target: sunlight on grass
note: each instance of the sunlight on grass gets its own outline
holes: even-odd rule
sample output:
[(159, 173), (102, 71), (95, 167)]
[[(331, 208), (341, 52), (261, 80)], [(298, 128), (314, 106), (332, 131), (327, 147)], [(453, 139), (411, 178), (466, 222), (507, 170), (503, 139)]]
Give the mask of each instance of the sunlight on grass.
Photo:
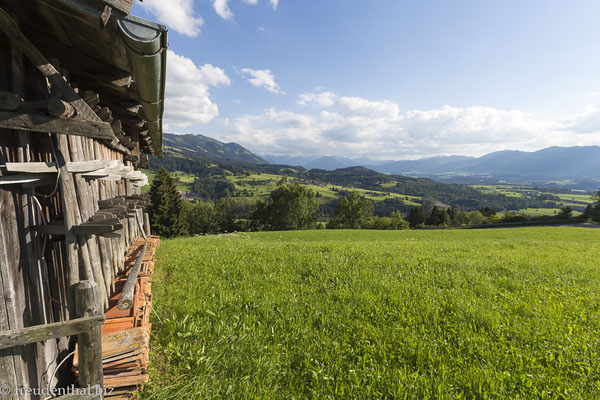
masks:
[(153, 290), (152, 380), (141, 397), (147, 399), (199, 398), (365, 398), (509, 399), (552, 398), (587, 399), (600, 398), (600, 244), (600, 230), (549, 227), (477, 231), (317, 231), (234, 234), (163, 241), (158, 251)]

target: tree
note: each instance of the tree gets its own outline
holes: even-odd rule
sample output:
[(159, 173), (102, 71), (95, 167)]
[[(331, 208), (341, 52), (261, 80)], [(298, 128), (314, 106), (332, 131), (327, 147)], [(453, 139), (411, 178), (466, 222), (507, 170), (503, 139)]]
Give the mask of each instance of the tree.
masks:
[(417, 226), (425, 223), (428, 217), (428, 216), (423, 206), (418, 206), (416, 207), (412, 207), (407, 218), (411, 228), (412, 227), (413, 228)]
[(218, 223), (215, 214), (214, 204), (211, 202), (205, 202), (198, 199), (190, 208), (188, 211), (189, 234), (202, 234), (215, 233), (219, 231)]
[(158, 235), (166, 237), (173, 237), (187, 234), (187, 222), (185, 218), (183, 199), (178, 191), (177, 192), (175, 181), (171, 175), (165, 168), (161, 168), (155, 177), (151, 186), (149, 194), (150, 198), (150, 204), (148, 211), (153, 232)]
[(431, 210), (430, 214), (427, 219), (425, 224), (432, 226), (436, 226), (443, 225), (444, 223), (444, 211), (439, 208), (435, 205)]
[(336, 205), (333, 217), (329, 224), (328, 228), (339, 229), (360, 229), (366, 227), (369, 221), (369, 218), (373, 216), (374, 208), (372, 201), (361, 199), (359, 191), (352, 191), (349, 195), (345, 197)]
[(482, 214), (484, 217), (489, 218), (496, 215), (496, 211), (488, 206), (486, 206), (486, 207), (479, 210)]
[(236, 215), (234, 211), (232, 202), (231, 198), (228, 196), (219, 200), (215, 206), (215, 217), (218, 228), (220, 232), (233, 232), (237, 230), (236, 219)]
[(557, 216), (558, 219), (568, 219), (572, 217), (573, 211), (572, 207), (568, 206), (567, 206), (560, 208), (560, 212)]
[(290, 230), (307, 229), (313, 226), (315, 221), (319, 205), (315, 197), (315, 191), (296, 183), (289, 183), (287, 177), (283, 177), (278, 183), (278, 187), (270, 195), (270, 202), (258, 201), (255, 206), (255, 210), (251, 218), (258, 229), (269, 230)]
[(396, 211), (391, 213), (391, 217), (372, 217), (369, 222), (366, 228), (370, 229), (385, 230), (398, 230), (409, 229), (409, 223), (405, 220), (400, 212)]

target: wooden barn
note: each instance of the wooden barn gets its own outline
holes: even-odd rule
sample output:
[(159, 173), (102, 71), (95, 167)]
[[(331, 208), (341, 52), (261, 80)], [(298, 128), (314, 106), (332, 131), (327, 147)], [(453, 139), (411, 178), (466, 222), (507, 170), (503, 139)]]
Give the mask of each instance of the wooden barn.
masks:
[[(77, 398), (104, 398), (101, 388), (109, 380), (122, 389), (113, 394), (124, 395), (143, 381), (143, 364), (148, 355), (127, 348), (146, 342), (150, 300), (149, 287), (153, 252), (158, 240), (150, 235), (148, 216), (144, 211), (145, 199), (140, 190), (148, 181), (140, 169), (148, 165), (148, 155), (161, 155), (167, 45), (166, 27), (129, 15), (133, 0), (0, 0), (0, 399), (42, 399), (51, 397)], [(75, 397), (66, 389), (74, 386), (90, 389), (81, 397)]]

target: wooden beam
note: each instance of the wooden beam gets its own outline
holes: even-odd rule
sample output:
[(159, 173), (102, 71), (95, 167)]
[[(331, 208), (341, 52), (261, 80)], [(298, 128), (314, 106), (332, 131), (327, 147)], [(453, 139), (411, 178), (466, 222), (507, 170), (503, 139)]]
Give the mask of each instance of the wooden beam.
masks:
[(26, 114), (0, 111), (0, 128), (22, 130), (34, 132), (53, 133), (88, 137), (97, 139), (112, 140), (114, 135), (109, 124), (102, 122), (89, 121), (71, 118), (67, 119), (53, 117), (41, 114)]
[[(15, 162), (13, 163), (7, 163), (3, 165), (0, 165), (0, 168), (4, 168), (7, 172), (16, 173), (56, 173), (58, 169), (55, 162)], [(92, 160), (88, 161), (70, 162), (66, 164), (68, 173), (82, 173), (94, 171), (105, 168), (112, 164), (115, 160)]]
[(56, 236), (64, 236), (66, 232), (64, 221), (57, 221), (44, 225), (34, 225), (30, 228), (39, 233)]
[(129, 14), (130, 11), (133, 3), (133, 0), (101, 0), (101, 2), (112, 7), (113, 7), (126, 14)]
[(93, 171), (104, 168), (112, 164), (112, 160), (92, 160), (88, 161), (71, 162), (67, 163), (67, 170), (72, 173), (83, 173)]
[(56, 162), (15, 162), (13, 163), (6, 163), (4, 166), (7, 172), (16, 173), (56, 173), (57, 171)]
[(102, 324), (105, 320), (104, 314), (88, 316), (67, 321), (34, 326), (21, 329), (0, 332), (0, 349), (4, 349), (63, 337), (75, 335), (89, 330), (94, 327)]
[(143, 247), (134, 265), (129, 272), (127, 279), (124, 285), (120, 296), (117, 305), (118, 309), (123, 310), (129, 309), (133, 307), (135, 293), (134, 293), (138, 275), (141, 267), (142, 260), (145, 254), (147, 247), (147, 241)]
[[(80, 386), (88, 388), (95, 393), (99, 393), (98, 399), (102, 399), (103, 378), (102, 359), (102, 346), (101, 327), (98, 325), (78, 335), (79, 377)], [(98, 300), (98, 287), (97, 283), (90, 281), (82, 281), (77, 284), (75, 291), (77, 310), (77, 316), (81, 318), (95, 316), (103, 316), (102, 305)]]
[[(79, 95), (75, 92), (73, 88), (57, 70), (31, 42), (20, 30), (8, 14), (0, 7), (0, 29), (14, 45), (20, 48), (25, 56), (29, 59), (48, 80), (52, 87), (53, 92), (60, 93), (61, 97), (72, 105), (77, 113), (76, 118), (97, 123), (102, 123), (102, 121)], [(105, 139), (113, 149), (128, 155), (131, 151), (121, 146), (111, 130), (110, 137)]]
[(22, 184), (29, 183), (38, 182), (45, 179), (54, 176), (55, 178), (55, 174), (25, 173), (18, 174), (10, 175), (0, 177), (0, 185)]
[(105, 225), (101, 224), (85, 224), (74, 226), (72, 228), (72, 232), (76, 235), (98, 235), (113, 232), (118, 230), (123, 229), (123, 225), (120, 223), (115, 223), (113, 224), (109, 224)]
[(100, 16), (100, 19), (103, 27), (107, 27), (106, 26), (108, 23), (112, 13), (112, 8), (108, 6), (105, 6)]
[(45, 5), (63, 14), (96, 28), (100, 27), (101, 21), (101, 16), (104, 6), (102, 3), (88, 0), (41, 0)]

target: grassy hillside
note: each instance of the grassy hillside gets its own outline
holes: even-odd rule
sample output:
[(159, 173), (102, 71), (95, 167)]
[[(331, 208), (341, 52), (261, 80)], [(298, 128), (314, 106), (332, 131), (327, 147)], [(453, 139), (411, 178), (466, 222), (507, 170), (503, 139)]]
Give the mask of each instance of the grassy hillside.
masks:
[(600, 230), (580, 228), (531, 228), (477, 231), (313, 231), (240, 234), (165, 240), (158, 250), (153, 292), (152, 380), (141, 398), (150, 399), (195, 398), (365, 398), (591, 399), (600, 397), (600, 310)]
[(200, 159), (210, 161), (219, 161), (240, 162), (252, 164), (266, 164), (267, 162), (261, 158), (240, 145), (236, 143), (224, 143), (209, 137), (198, 134), (177, 135), (165, 133), (163, 137), (163, 150), (167, 153), (174, 154), (180, 156)]
[[(358, 190), (362, 196), (375, 202), (377, 215), (383, 215), (396, 210), (408, 212), (409, 208), (423, 203), (424, 196), (435, 202), (455, 204), (452, 200), (453, 195), (458, 196), (463, 203), (470, 199), (472, 203), (463, 208), (468, 210), (475, 209), (491, 204), (492, 208), (518, 211), (529, 216), (552, 215), (559, 214), (561, 206), (570, 206), (575, 210), (574, 215), (579, 215), (587, 205), (594, 202), (590, 193), (564, 190), (565, 193), (554, 193), (548, 188), (539, 188), (523, 185), (472, 185), (470, 188), (466, 186), (453, 194), (452, 190), (458, 185), (441, 184), (428, 180), (415, 180), (411, 177), (404, 180), (387, 176), (385, 181), (375, 183), (362, 181), (356, 177), (348, 177), (344, 169), (334, 172), (314, 170), (308, 172), (306, 178), (295, 178), (292, 174), (291, 179), (306, 185), (319, 194), (319, 202), (324, 206), (334, 203), (350, 190)], [(221, 175), (218, 179), (226, 181), (234, 185), (233, 197), (255, 200), (268, 198), (269, 194), (276, 188), (277, 182), (285, 175), (276, 173), (247, 172), (235, 173), (220, 167)], [(178, 190), (193, 191), (193, 185), (196, 175), (179, 171), (172, 172), (177, 184)], [(151, 184), (155, 170), (145, 170)], [(374, 176), (368, 173), (363, 176), (368, 178)], [(383, 201), (391, 203), (387, 208)], [(518, 201), (513, 204), (510, 200), (514, 199)], [(147, 192), (149, 186), (142, 189)], [(472, 190), (466, 192), (465, 188)], [(207, 169), (217, 168), (213, 166)]]

